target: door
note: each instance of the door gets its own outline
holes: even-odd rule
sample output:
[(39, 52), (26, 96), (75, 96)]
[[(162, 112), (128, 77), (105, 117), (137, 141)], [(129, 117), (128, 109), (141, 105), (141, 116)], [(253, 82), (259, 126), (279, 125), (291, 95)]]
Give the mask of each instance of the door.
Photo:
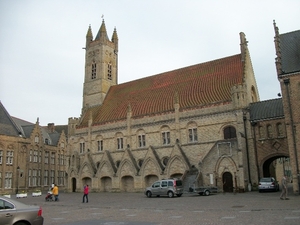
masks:
[(72, 185), (72, 192), (76, 192), (76, 178), (72, 178), (72, 183), (71, 181)]
[(223, 175), (223, 191), (226, 192), (233, 192), (233, 183), (232, 174), (229, 172), (225, 172)]
[(160, 185), (160, 181), (156, 182), (155, 182), (152, 186), (151, 190), (153, 195), (160, 195), (160, 190), (161, 186)]
[(162, 181), (161, 184), (160, 195), (166, 195), (168, 191), (168, 181)]

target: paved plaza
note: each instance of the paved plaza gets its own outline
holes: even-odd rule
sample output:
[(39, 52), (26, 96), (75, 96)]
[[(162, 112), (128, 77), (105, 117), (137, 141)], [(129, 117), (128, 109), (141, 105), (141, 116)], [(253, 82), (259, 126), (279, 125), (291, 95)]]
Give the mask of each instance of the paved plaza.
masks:
[(60, 202), (45, 202), (45, 195), (38, 197), (29, 197), (18, 200), (28, 204), (36, 204), (42, 207), (45, 220), (44, 225), (118, 225), (186, 225), (203, 224), (210, 225), (214, 224), (218, 225), (227, 224), (233, 225), (238, 224), (257, 225), (268, 224), (287, 225), (300, 224), (300, 196), (290, 195), (290, 200), (279, 200), (280, 192), (260, 193), (254, 192), (232, 194), (232, 193), (220, 193), (209, 196), (202, 196), (195, 194), (185, 194), (181, 197), (170, 198), (166, 197), (156, 197), (148, 198), (142, 193), (89, 193), (89, 203), (82, 203), (82, 193), (60, 193)]

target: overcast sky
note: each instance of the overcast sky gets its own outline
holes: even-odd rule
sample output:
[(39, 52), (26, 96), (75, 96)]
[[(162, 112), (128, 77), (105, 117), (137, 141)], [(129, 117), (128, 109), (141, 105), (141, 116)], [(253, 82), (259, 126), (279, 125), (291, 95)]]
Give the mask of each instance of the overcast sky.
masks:
[(81, 113), (84, 75), (85, 51), (85, 37), (90, 24), (95, 37), (101, 25), (103, 14), (109, 38), (116, 26), (119, 39), (119, 84), (129, 81), (172, 70), (233, 55), (240, 53), (240, 44), (239, 33), (244, 32), (246, 36), (261, 100), (275, 99), (280, 91), (279, 83), (276, 76), (273, 20), (275, 20), (281, 34), (300, 29), (300, 0), (254, 0), (250, 1), (236, 0), (122, 0), (34, 0), (0, 0), (0, 100), (10, 115), (34, 123), (38, 117), (41, 125), (46, 125), (53, 122), (58, 125), (68, 124), (68, 117), (79, 117)]

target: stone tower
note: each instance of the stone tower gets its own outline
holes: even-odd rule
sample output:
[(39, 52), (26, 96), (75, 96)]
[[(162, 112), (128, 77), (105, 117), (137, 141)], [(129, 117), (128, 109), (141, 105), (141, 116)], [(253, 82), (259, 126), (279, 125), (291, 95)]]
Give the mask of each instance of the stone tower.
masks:
[(93, 36), (91, 26), (89, 26), (86, 37), (86, 44), (85, 48), (86, 52), (85, 59), (85, 75), (83, 89), (83, 98), (82, 113), (88, 108), (93, 106), (102, 104), (107, 93), (110, 87), (117, 84), (118, 72), (118, 38), (117, 33), (115, 28), (111, 39), (110, 41), (108, 37), (104, 20), (103, 20), (100, 28), (94, 40), (93, 41)]

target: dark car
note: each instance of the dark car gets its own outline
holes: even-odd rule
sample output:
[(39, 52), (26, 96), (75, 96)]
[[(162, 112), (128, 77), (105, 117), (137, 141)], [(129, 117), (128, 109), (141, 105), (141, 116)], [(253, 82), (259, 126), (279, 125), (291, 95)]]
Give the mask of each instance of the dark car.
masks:
[(260, 179), (258, 189), (259, 187), (259, 192), (266, 191), (279, 191), (279, 185), (277, 181), (276, 181), (274, 177), (264, 177)]
[(0, 224), (3, 225), (43, 225), (44, 219), (42, 216), (42, 210), (40, 206), (27, 205), (15, 200), (1, 196), (0, 197)]

